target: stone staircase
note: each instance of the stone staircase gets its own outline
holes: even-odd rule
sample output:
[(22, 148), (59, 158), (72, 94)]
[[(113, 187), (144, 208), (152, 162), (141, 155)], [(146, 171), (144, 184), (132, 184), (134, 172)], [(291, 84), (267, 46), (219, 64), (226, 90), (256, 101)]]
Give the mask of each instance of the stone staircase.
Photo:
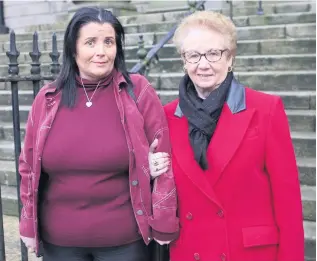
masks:
[[(240, 1), (243, 5), (235, 4), (233, 20), (238, 28), (238, 53), (235, 66), (235, 74), (241, 82), (257, 90), (281, 96), (284, 102), (290, 125), (299, 168), (303, 203), (306, 252), (306, 261), (315, 260), (316, 242), (315, 230), (316, 226), (316, 100), (316, 16), (315, 4), (311, 1), (305, 2), (263, 1), (264, 16), (256, 15), (255, 1)], [(7, 215), (17, 215), (16, 177), (15, 172), (10, 83), (0, 83), (0, 180), (2, 192), (3, 211)], [(120, 17), (120, 21), (125, 25), (126, 34), (126, 46), (125, 50), (128, 68), (132, 67), (138, 60), (137, 55), (139, 36), (144, 35), (145, 49), (150, 50), (153, 42), (153, 36), (155, 31), (158, 40), (162, 37), (183, 17), (185, 8), (175, 8), (174, 10), (168, 9), (152, 10), (147, 13), (131, 16)], [(177, 89), (179, 80), (182, 75), (182, 62), (173, 44), (169, 43), (159, 51), (159, 63), (151, 69), (148, 79), (152, 82), (160, 96), (163, 104), (168, 102), (177, 97), (178, 93)], [(48, 76), (51, 59), (48, 54), (51, 50), (51, 41), (52, 31), (56, 32), (59, 50), (62, 49), (63, 37), (65, 22), (54, 25), (44, 25), (30, 28), (30, 33), (16, 34), (18, 51), (22, 52), (19, 57), (20, 75), (28, 75), (30, 71), (30, 65), (31, 60), (28, 53), (32, 50), (32, 33), (36, 29), (39, 35), (39, 47), (41, 52), (42, 74)], [(26, 120), (33, 98), (32, 85), (27, 82), (20, 82), (19, 87), (21, 130), (21, 136), (23, 141)], [(8, 60), (4, 52), (8, 50), (8, 36), (0, 36), (0, 76), (7, 76)], [(229, 10), (225, 8), (221, 11), (227, 14)]]

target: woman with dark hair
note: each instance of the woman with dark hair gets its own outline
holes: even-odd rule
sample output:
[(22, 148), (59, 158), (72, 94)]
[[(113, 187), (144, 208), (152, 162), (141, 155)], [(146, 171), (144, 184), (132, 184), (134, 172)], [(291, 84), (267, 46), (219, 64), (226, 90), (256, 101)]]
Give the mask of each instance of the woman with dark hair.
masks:
[(163, 174), (152, 181), (148, 163), (149, 144), (154, 143), (156, 147), (155, 152), (170, 153), (169, 135), (164, 111), (154, 89), (142, 75), (129, 75), (126, 68), (123, 49), (124, 41), (124, 29), (118, 20), (111, 12), (96, 8), (82, 8), (76, 12), (67, 27), (64, 39), (63, 63), (61, 72), (56, 81), (43, 87), (35, 99), (27, 122), (25, 139), (19, 162), (19, 170), (21, 177), (21, 198), (23, 206), (20, 223), (21, 238), (30, 251), (35, 251), (38, 256), (42, 255), (39, 245), (43, 246), (44, 261), (148, 261), (147, 246), (153, 239), (162, 244), (175, 239), (178, 234), (178, 220), (176, 216), (176, 194), (172, 170), (162, 169)]

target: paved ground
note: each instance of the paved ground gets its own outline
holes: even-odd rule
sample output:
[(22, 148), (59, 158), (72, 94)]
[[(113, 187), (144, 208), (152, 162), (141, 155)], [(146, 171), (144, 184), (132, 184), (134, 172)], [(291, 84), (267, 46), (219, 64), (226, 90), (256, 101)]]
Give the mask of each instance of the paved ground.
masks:
[[(8, 216), (4, 216), (4, 227), (5, 241), (6, 261), (21, 261), (20, 250), (18, 223), (18, 218), (16, 217)], [(34, 254), (29, 254), (29, 261), (40, 261), (43, 259), (37, 258), (36, 258)]]

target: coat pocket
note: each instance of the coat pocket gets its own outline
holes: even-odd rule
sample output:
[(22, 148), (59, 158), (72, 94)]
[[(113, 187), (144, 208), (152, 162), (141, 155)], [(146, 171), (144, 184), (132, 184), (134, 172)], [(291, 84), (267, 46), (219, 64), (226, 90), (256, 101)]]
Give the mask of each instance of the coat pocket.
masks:
[(252, 247), (268, 245), (278, 245), (279, 243), (279, 232), (277, 227), (275, 226), (257, 226), (253, 227), (248, 227), (242, 228), (243, 240), (244, 247)]

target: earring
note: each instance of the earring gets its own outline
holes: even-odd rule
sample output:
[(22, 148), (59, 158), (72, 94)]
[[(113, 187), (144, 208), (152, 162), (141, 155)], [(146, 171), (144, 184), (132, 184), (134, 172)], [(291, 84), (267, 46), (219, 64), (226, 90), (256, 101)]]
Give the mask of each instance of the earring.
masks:
[(233, 68), (234, 67), (230, 66), (228, 68), (228, 72), (232, 72)]

